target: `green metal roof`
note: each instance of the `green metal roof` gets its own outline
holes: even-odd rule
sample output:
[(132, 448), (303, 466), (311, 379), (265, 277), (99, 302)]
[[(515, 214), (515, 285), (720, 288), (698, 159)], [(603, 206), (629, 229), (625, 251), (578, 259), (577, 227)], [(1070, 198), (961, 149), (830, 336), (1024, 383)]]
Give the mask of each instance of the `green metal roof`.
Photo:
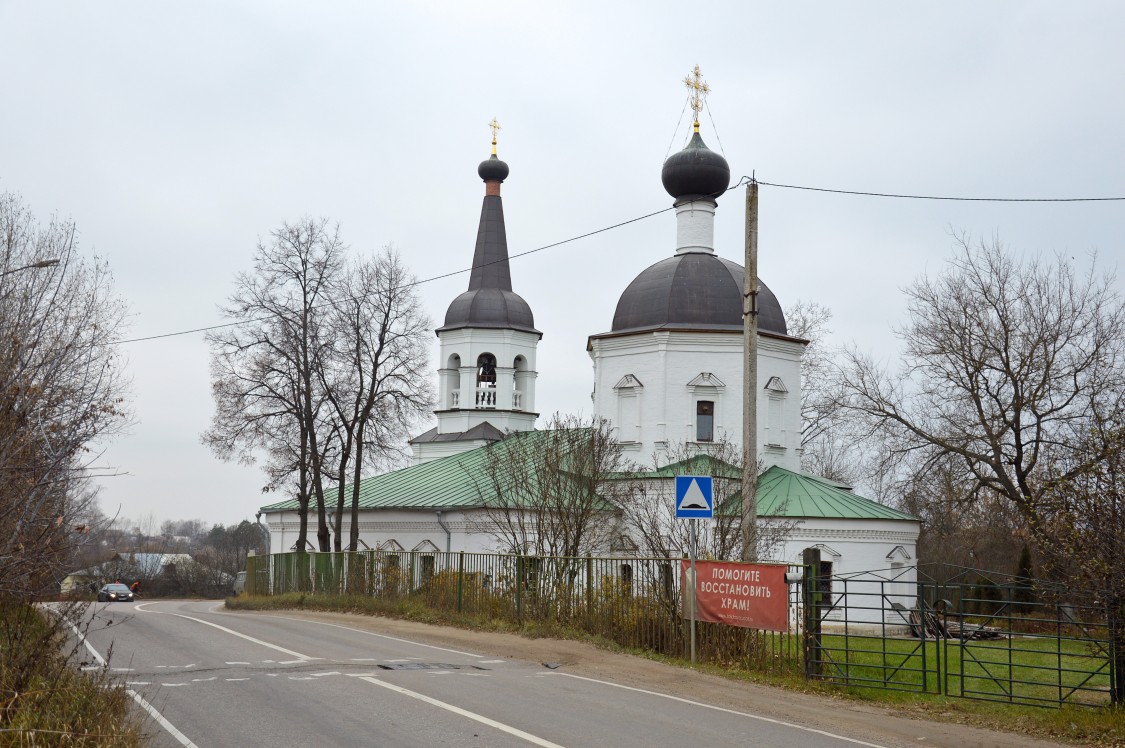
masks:
[[(360, 482), (359, 505), (361, 509), (417, 508), (464, 508), (481, 506), (483, 502), (478, 489), (478, 477), (483, 476), (486, 464), (486, 447), (480, 447), (465, 452), (364, 479)], [(261, 507), (262, 511), (294, 511), (299, 508), (296, 498)], [(351, 486), (346, 489), (346, 504), (351, 505)]]
[(805, 474), (793, 472), (776, 466), (771, 466), (759, 476), (757, 491), (758, 511), (760, 516), (788, 518), (825, 518), (918, 521), (915, 517), (843, 489), (835, 482)]
[[(518, 440), (522, 442), (514, 448), (524, 454), (533, 453), (539, 442), (547, 442), (551, 437), (551, 430), (517, 432), (494, 444), (480, 447), (461, 453), (364, 479), (360, 482), (359, 497), (359, 509), (419, 509), (472, 508), (484, 506), (493, 490), (488, 474), (488, 450)], [(262, 511), (296, 511), (299, 505), (295, 498), (260, 507)], [(351, 497), (351, 486), (347, 486), (345, 502), (350, 507)], [(522, 480), (535, 481), (535, 475), (525, 475)]]
[[(833, 480), (787, 470), (777, 466), (771, 466), (760, 475), (757, 490), (758, 514), (765, 517), (788, 518), (876, 519), (918, 521), (917, 518), (861, 496), (851, 491), (847, 485)], [(706, 454), (699, 454), (688, 459), (652, 470), (614, 476), (620, 479), (650, 479), (671, 478), (677, 475), (705, 475), (733, 480), (741, 480), (741, 468)], [(717, 510), (720, 514), (741, 512), (741, 491), (734, 491)]]
[[(360, 509), (411, 509), (472, 508), (485, 505), (480, 490), (488, 490), (487, 469), (487, 450), (491, 447), (485, 446), (462, 453), (365, 479), (360, 483), (359, 504)], [(758, 513), (762, 517), (801, 518), (864, 519), (919, 521), (914, 517), (853, 493), (836, 482), (772, 466), (760, 475), (757, 491)], [(676, 475), (710, 475), (738, 480), (742, 474), (737, 467), (705, 455), (699, 455), (690, 459), (649, 471), (615, 474), (615, 478), (625, 480), (670, 478)], [(262, 511), (295, 511), (299, 507), (295, 498), (261, 507)], [(740, 495), (735, 493), (718, 509), (721, 513), (739, 511)], [(511, 435), (507, 438), (545, 440), (548, 431), (529, 431)], [(346, 497), (350, 506), (350, 486)]]

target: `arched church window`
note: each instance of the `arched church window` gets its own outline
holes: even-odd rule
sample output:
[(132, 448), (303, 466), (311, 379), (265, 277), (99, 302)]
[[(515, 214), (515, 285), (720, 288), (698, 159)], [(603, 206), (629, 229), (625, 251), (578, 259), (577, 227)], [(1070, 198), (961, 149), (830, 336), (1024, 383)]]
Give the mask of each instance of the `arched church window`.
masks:
[(700, 400), (696, 402), (696, 441), (703, 442), (710, 442), (714, 440), (714, 401)]
[(497, 362), (495, 356), (489, 353), (483, 353), (478, 357), (477, 364), (477, 383), (478, 387), (484, 386), (491, 387), (495, 387), (496, 383), (496, 368)]

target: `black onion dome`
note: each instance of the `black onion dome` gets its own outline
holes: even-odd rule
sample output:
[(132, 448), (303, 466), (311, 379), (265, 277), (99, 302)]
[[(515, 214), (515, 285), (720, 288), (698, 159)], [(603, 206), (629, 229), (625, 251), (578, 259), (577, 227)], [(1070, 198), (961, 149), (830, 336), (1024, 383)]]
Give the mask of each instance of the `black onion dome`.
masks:
[(442, 330), (456, 329), (465, 327), (511, 329), (538, 333), (534, 326), (533, 314), (527, 302), (513, 291), (496, 288), (480, 288), (462, 293), (454, 299), (448, 308)]
[(725, 157), (710, 150), (704, 143), (699, 133), (695, 132), (689, 143), (684, 149), (668, 158), (664, 163), (661, 175), (663, 186), (672, 197), (678, 200), (682, 198), (704, 196), (716, 198), (726, 191), (730, 180), (730, 169)]
[[(632, 331), (646, 329), (743, 330), (743, 294), (745, 271), (741, 265), (713, 254), (687, 253), (663, 260), (651, 266), (638, 275), (620, 297), (612, 324), (612, 332)], [(770, 289), (759, 280), (759, 330), (787, 335), (787, 327), (780, 304)]]
[(478, 174), (482, 180), (486, 182), (491, 181), (503, 182), (509, 175), (509, 168), (505, 161), (499, 160), (496, 154), (492, 154), (490, 158), (481, 162), (478, 168)]

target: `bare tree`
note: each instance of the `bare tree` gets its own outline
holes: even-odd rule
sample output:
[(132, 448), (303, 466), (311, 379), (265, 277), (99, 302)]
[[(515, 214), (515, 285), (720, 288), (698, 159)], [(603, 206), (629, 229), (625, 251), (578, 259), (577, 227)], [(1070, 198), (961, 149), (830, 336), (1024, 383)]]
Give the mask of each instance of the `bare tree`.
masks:
[(831, 310), (817, 302), (798, 300), (784, 312), (789, 334), (809, 341), (802, 354), (801, 367), (801, 467), (807, 472), (834, 480), (856, 484), (864, 475), (868, 457), (864, 439), (860, 438), (862, 426), (852, 414), (841, 406), (842, 388), (837, 365), (842, 350), (831, 342), (832, 331), (829, 325), (833, 316)]
[(964, 236), (958, 238), (959, 253), (937, 278), (921, 278), (906, 289), (910, 321), (897, 332), (907, 348), (900, 369), (894, 373), (854, 349), (847, 353), (842, 373), (846, 394), (845, 407), (862, 419), (872, 434), (886, 440), (884, 472), (892, 472), (910, 455), (922, 470), (953, 456), (970, 476), (969, 495), (976, 497), (990, 492), (1011, 502), (1034, 534), (1041, 530), (1040, 505), (1048, 484), (1043, 473), (1050, 463), (1071, 465), (1056, 479), (1065, 480), (1079, 474), (1082, 465), (1098, 463), (1105, 455), (1097, 452), (1076, 457), (1087, 448), (1075, 442), (1073, 435), (1094, 421), (1110, 422), (1121, 417), (1125, 377), (1125, 312), (1111, 274), (1099, 274), (1094, 262), (1082, 273), (1068, 259), (1016, 261), (996, 241), (974, 245)]
[(481, 474), (475, 477), (485, 516), (479, 530), (491, 534), (503, 552), (564, 559), (572, 559), (608, 551), (620, 532), (617, 521), (623, 492), (630, 490), (626, 483), (614, 479), (632, 466), (626, 460), (607, 420), (555, 414), (541, 431), (515, 433), (486, 448), (486, 464)]
[(270, 455), (270, 485), (277, 485), (281, 476), (296, 474), (300, 520), (297, 548), (306, 546), (309, 500), (316, 499), (318, 548), (329, 551), (329, 533), (325, 513), (323, 464), (332, 432), (324, 433), (322, 390), (315, 367), (331, 331), (326, 324), (329, 298), (339, 277), (344, 249), (337, 227), (329, 227), (326, 219), (306, 219), (297, 224), (286, 224), (272, 233), (270, 244), (258, 243), (253, 272), (240, 274), (225, 314), (240, 324), (207, 334), (211, 349), (212, 389), (216, 410), (203, 440), (219, 458), (253, 463), (262, 449)]
[(428, 374), (428, 322), (414, 288), (415, 283), (398, 255), (391, 250), (347, 265), (339, 232), (324, 221), (306, 220), (274, 231), (270, 245), (259, 244), (253, 272), (240, 275), (226, 313), (240, 324), (211, 334), (213, 393), (217, 410), (203, 439), (220, 458), (254, 462), (263, 457), (268, 491), (293, 491), (297, 497), (301, 523), (296, 548), (307, 548), (309, 505), (315, 500), (318, 546), (320, 551), (342, 550), (341, 532), (348, 484), (352, 485), (351, 549), (358, 545), (358, 494), (360, 480), (378, 458), (389, 458), (400, 445), (404, 434), (433, 403)]
[(42, 226), (16, 196), (5, 192), (0, 195), (0, 491), (0, 593), (22, 595), (46, 591), (87, 535), (90, 507), (96, 496), (89, 486), (91, 464), (99, 456), (96, 447), (128, 426), (131, 418), (125, 402), (129, 381), (123, 376), (123, 359), (116, 347), (127, 310), (113, 292), (112, 277), (105, 262), (84, 259), (79, 254), (74, 223), (54, 220)]
[(1077, 443), (1078, 449), (1068, 452), (1062, 461), (1050, 469), (1043, 496), (1037, 507), (1041, 519), (1039, 523), (1039, 551), (1045, 562), (1047, 575), (1089, 605), (1101, 606), (1106, 610), (1114, 672), (1112, 702), (1119, 705), (1125, 703), (1125, 428), (1117, 421), (1111, 424), (1095, 423)]
[(332, 346), (323, 348), (317, 368), (327, 401), (331, 404), (339, 432), (339, 448), (336, 474), (335, 551), (342, 550), (341, 526), (345, 509), (345, 492), (351, 478), (349, 550), (356, 551), (359, 540), (359, 489), (365, 468), (375, 459), (393, 454), (401, 439), (433, 405), (433, 393), (427, 368), (430, 321), (415, 290), (415, 281), (392, 248), (388, 247), (376, 256), (352, 264), (347, 270), (341, 293), (333, 302), (332, 327), (336, 334)]

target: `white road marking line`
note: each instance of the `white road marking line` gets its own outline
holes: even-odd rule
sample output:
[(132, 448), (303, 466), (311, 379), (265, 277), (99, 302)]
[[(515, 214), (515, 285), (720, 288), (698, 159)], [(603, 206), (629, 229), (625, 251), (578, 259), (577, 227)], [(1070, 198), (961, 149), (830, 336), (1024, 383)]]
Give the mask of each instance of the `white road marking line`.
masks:
[(821, 735), (869, 748), (887, 748), (883, 745), (868, 742), (825, 731), (771, 718), (717, 706), (680, 697), (653, 691), (567, 673), (554, 672), (546, 675), (551, 676), (562, 676), (650, 695), (676, 701), (698, 707), (731, 714), (807, 732)]
[(195, 744), (176, 728), (166, 719), (148, 702), (137, 693), (131, 690), (125, 691), (160, 724), (170, 735), (187, 748), (198, 748)]
[(389, 659), (384, 661), (390, 663), (403, 663), (413, 661), (420, 658), (401, 658), (399, 659)]
[(124, 685), (131, 685), (140, 686), (151, 685), (151, 682), (141, 681), (126, 681)]
[(153, 603), (145, 603), (147, 604), (137, 605), (136, 609), (143, 612), (174, 616), (193, 621), (218, 629), (232, 635), (281, 652), (297, 658), (301, 661), (316, 659), (321, 659), (307, 656), (302, 654), (264, 641), (233, 630), (226, 627), (191, 616), (175, 613), (168, 613), (161, 611), (144, 609), (142, 605), (150, 605)]
[(111, 671), (114, 672), (132, 672), (136, 669), (132, 668), (112, 668)]
[[(286, 664), (284, 665), (293, 664), (303, 664), (308, 660), (302, 659), (297, 659), (299, 660), (280, 661), (276, 664)], [(315, 659), (320, 659), (319, 657)]]
[(351, 661), (358, 662), (369, 662), (378, 661), (378, 658), (351, 658)]
[(330, 672), (313, 673), (309, 674), (315, 677), (320, 677), (336, 675), (340, 675), (340, 671), (328, 671)]
[(346, 677), (377, 677), (380, 673), (348, 673)]
[(245, 677), (243, 678), (226, 678), (225, 681), (230, 682), (248, 681), (251, 678)]
[(508, 660), (499, 659), (495, 659), (491, 660), (480, 660), (478, 664), (495, 664), (504, 663)]
[(300, 681), (310, 681), (315, 679), (309, 675), (309, 677), (295, 676), (289, 676), (289, 680)]
[(224, 664), (231, 665), (247, 665), (247, 666), (251, 664), (250, 662), (227, 662)]
[(92, 671), (101, 669), (102, 666), (98, 665), (96, 666), (84, 666), (80, 669), (83, 671)]
[(192, 679), (192, 682), (208, 682), (212, 681), (217, 680), (217, 675), (209, 678), (202, 678)]
[(527, 741), (542, 748), (564, 748), (559, 745), (513, 727), (422, 694), (373, 678), (364, 677), (362, 680), (441, 708), (476, 721)]
[(161, 686), (166, 687), (177, 687), (190, 685), (186, 683), (162, 683)]
[(455, 671), (447, 670), (437, 670), (433, 671), (428, 671), (428, 674), (433, 675), (445, 675), (453, 673)]

